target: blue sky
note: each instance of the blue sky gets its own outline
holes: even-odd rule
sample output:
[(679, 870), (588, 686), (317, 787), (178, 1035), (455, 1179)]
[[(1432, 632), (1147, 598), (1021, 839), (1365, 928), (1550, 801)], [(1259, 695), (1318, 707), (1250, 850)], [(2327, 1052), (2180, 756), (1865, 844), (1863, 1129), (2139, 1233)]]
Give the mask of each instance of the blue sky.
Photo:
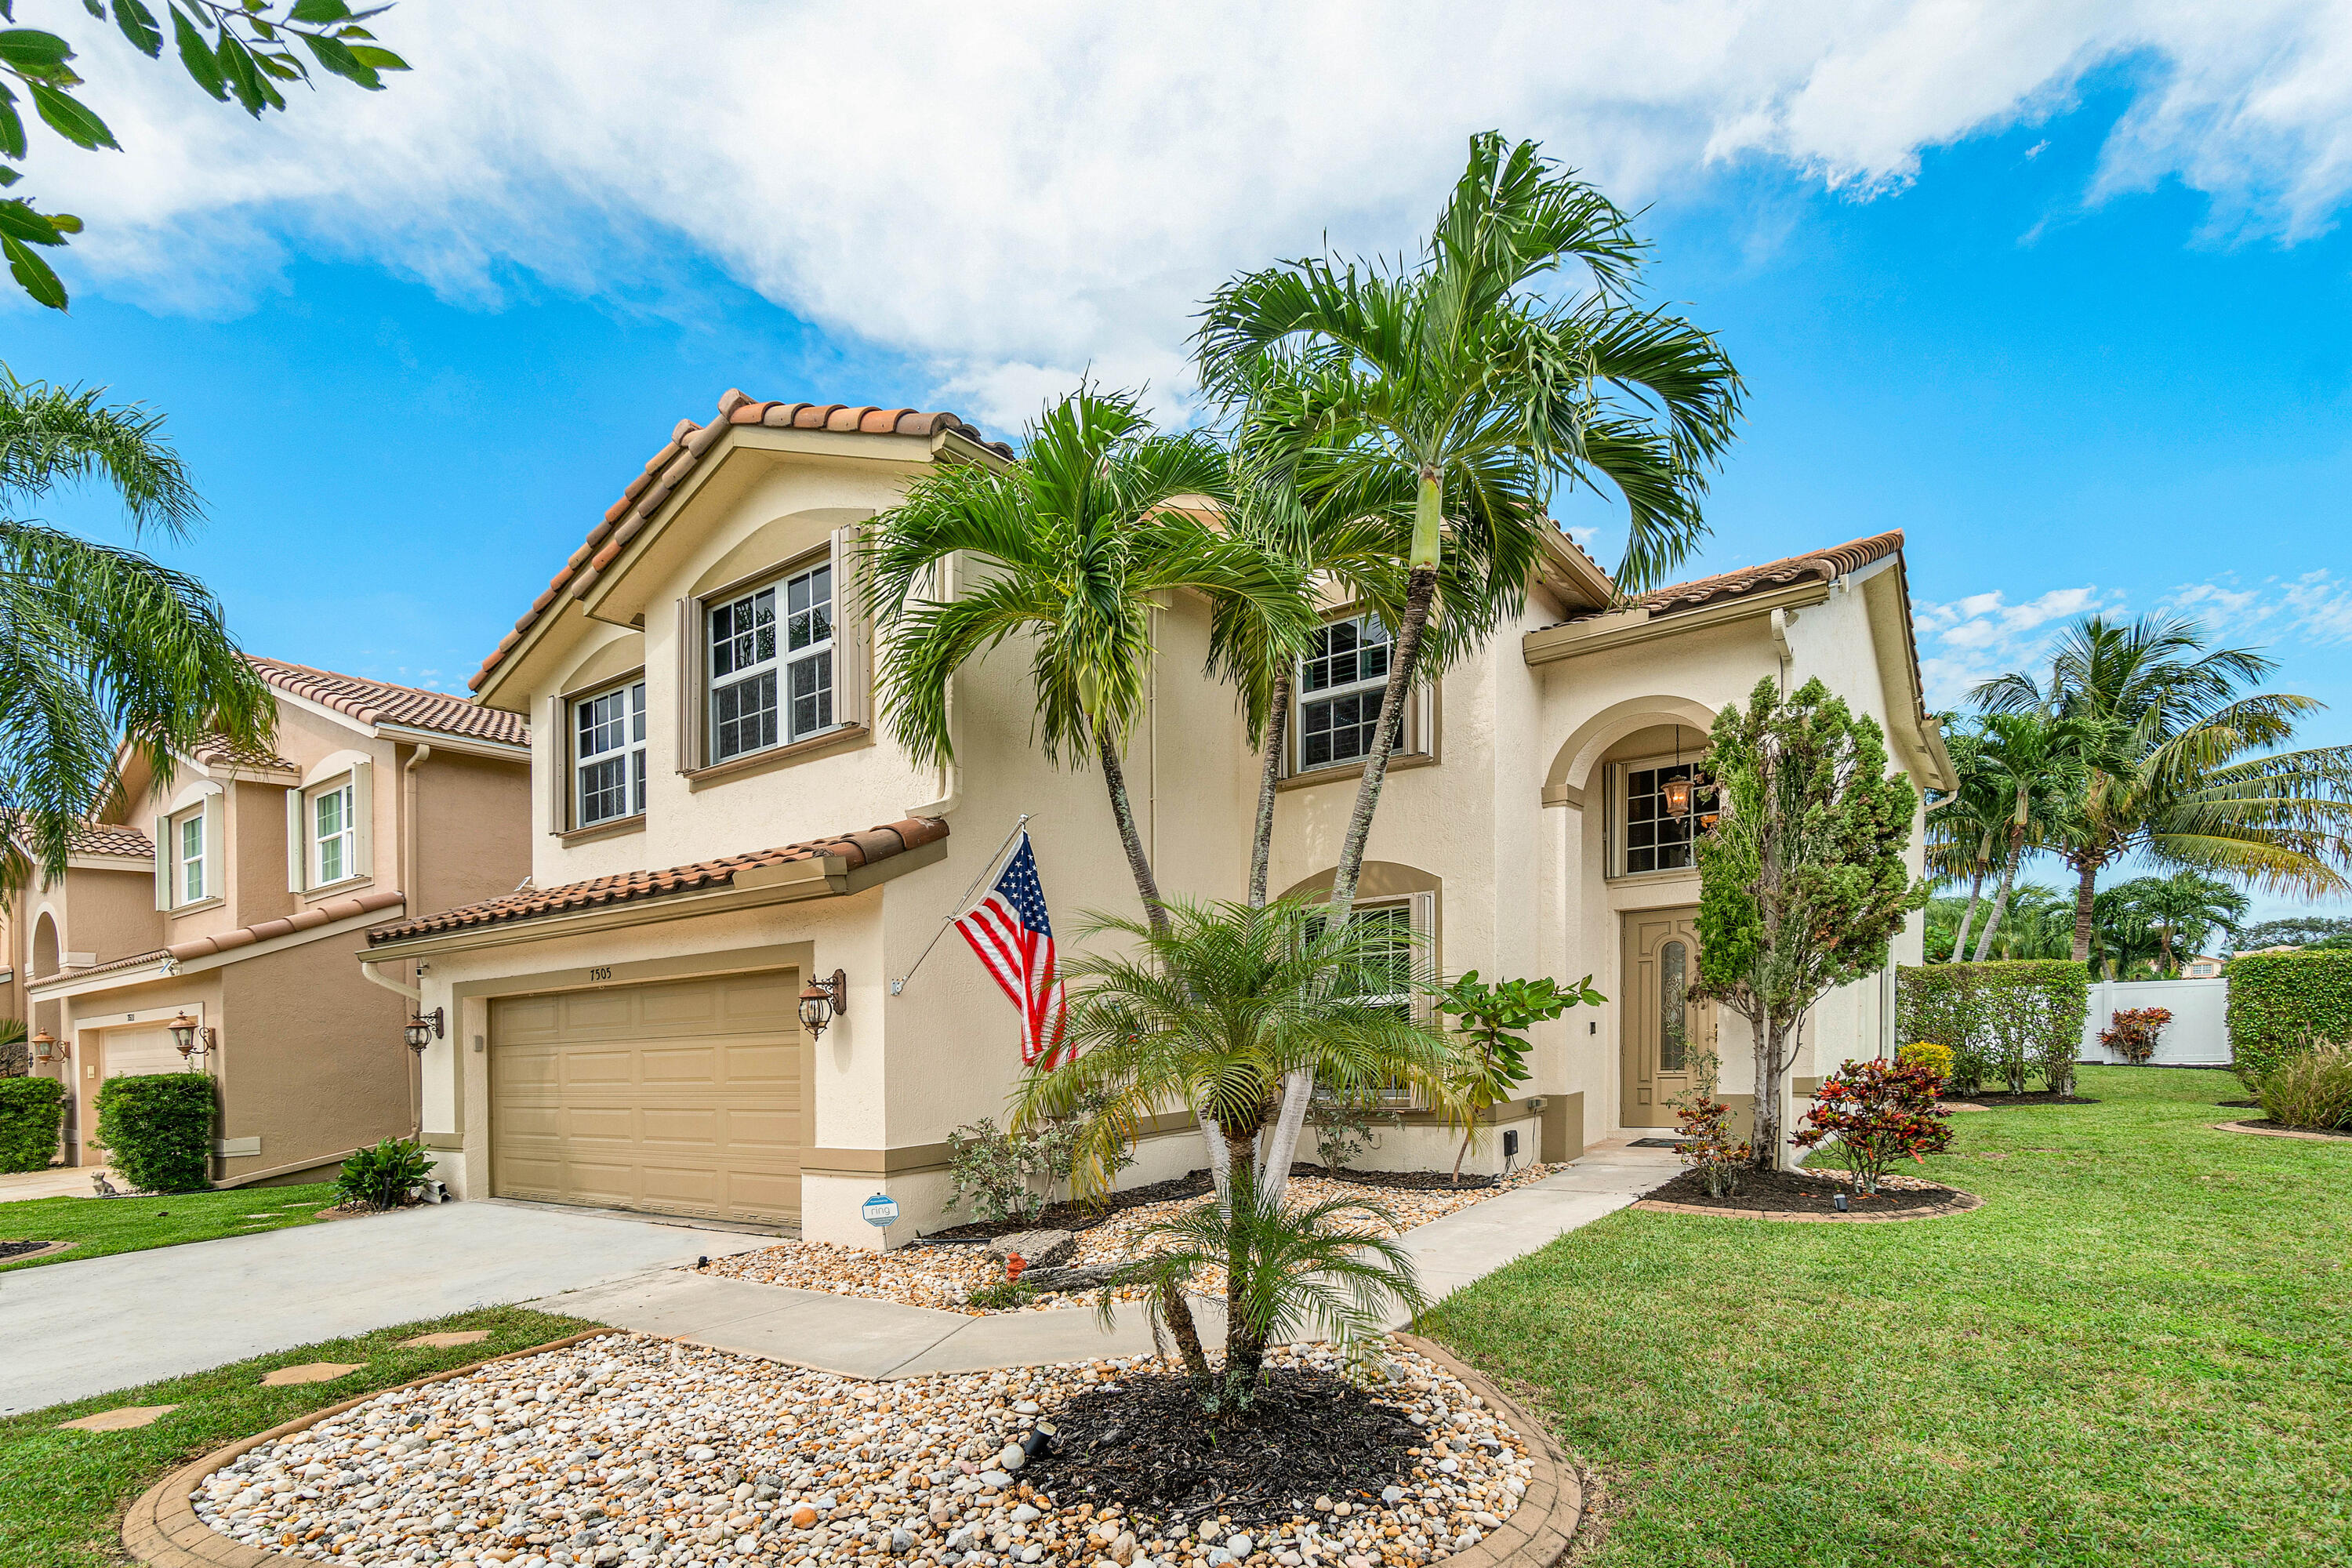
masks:
[[(958, 408), (997, 431), (1080, 368), (1152, 384), (1171, 416), (1183, 416), (1183, 309), (1232, 268), (1316, 242), (1393, 249), (1434, 211), (1468, 127), (1534, 135), (1647, 212), (1655, 291), (1719, 335), (1750, 383), (1749, 422), (1713, 493), (1714, 534), (1692, 575), (1900, 526), (1935, 697), (2033, 658), (2050, 631), (2080, 608), (2183, 608), (2281, 660), (2278, 685), (2328, 700), (2312, 740), (2352, 742), (2352, 550), (2345, 542), (2352, 474), (2352, 240), (2335, 225), (2342, 199), (2309, 140), (2221, 145), (2200, 130), (2193, 93), (2258, 95), (2263, 64), (2227, 76), (2213, 33), (2134, 47), (2076, 38), (2042, 61), (2034, 39), (1951, 71), (1983, 89), (1937, 120), (1889, 124), (1880, 105), (1934, 41), (1832, 26), (1775, 82), (1717, 81), (1736, 38), (1666, 86), (1603, 91), (1490, 58), (1449, 67), (1443, 103), (1385, 132), (1392, 154), (1373, 173), (1300, 121), (1239, 159), (1175, 97), (1169, 141), (1200, 142), (1155, 196), (1101, 181), (1084, 148), (983, 117), (951, 167), (1001, 182), (990, 208), (834, 184), (772, 190), (770, 163), (723, 166), (728, 190), (680, 184), (656, 200), (621, 180), (622, 157), (562, 167), (407, 83), (354, 110), (326, 100), (257, 130), (174, 97), (154, 77), (90, 75), (137, 100), (163, 150), (45, 158), (97, 184), (92, 235), (68, 267), (72, 315), (0, 309), (0, 354), (19, 375), (99, 384), (166, 412), (213, 512), (200, 539), (160, 552), (211, 582), (257, 652), (455, 690), (680, 416), (705, 417), (719, 393)], [(524, 93), (588, 92), (605, 65), (588, 56), (537, 65), (496, 35), (436, 57), (453, 12), (412, 5), (419, 72), (512, 73)], [(171, 184), (120, 173), (141, 159), (212, 162), (232, 178), (220, 206), (193, 214)], [(1560, 510), (1607, 563), (1618, 540), (1611, 509), (1581, 500)], [(1106, 76), (1185, 72), (1182, 50), (1163, 39)], [(413, 190), (320, 173), (417, 164)], [(55, 519), (114, 535), (103, 506), (65, 499)], [(936, 81), (892, 81), (910, 115)], [(1078, 124), (1103, 114), (1108, 88), (1068, 107)], [(1838, 68), (1873, 79), (1835, 94)]]

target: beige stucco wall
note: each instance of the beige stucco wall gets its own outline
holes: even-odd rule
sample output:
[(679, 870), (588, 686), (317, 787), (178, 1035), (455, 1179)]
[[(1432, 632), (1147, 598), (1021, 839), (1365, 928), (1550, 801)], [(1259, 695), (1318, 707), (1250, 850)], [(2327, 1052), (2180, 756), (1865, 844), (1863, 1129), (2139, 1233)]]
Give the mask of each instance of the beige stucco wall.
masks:
[(225, 1179), (341, 1154), (354, 1147), (412, 1131), (411, 1055), (401, 1036), (406, 1011), (402, 997), (369, 983), (348, 959), (351, 936), (318, 940), (228, 965), (220, 971), (223, 1005), (221, 1047), (216, 1075), (223, 1082), (223, 1141), (259, 1138), (258, 1152), (223, 1160), (217, 1173)]

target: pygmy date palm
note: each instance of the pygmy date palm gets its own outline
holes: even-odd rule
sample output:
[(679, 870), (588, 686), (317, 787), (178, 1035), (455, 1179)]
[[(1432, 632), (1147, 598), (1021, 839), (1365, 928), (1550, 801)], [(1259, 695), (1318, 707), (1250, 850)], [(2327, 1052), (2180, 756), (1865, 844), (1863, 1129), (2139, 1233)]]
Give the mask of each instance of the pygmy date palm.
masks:
[(219, 605), (202, 584), (135, 551), (89, 541), (22, 515), (24, 507), (64, 485), (98, 482), (116, 491), (135, 531), (184, 539), (202, 519), (202, 508), (180, 458), (162, 435), (162, 417), (133, 405), (103, 404), (102, 391), (23, 381), (0, 366), (0, 907), (35, 878), (62, 875), (73, 828), (111, 802), (118, 747), (127, 742), (163, 779), (171, 776), (173, 757), (216, 735), (258, 747), (271, 741), (276, 713), (266, 689), (228, 635)]

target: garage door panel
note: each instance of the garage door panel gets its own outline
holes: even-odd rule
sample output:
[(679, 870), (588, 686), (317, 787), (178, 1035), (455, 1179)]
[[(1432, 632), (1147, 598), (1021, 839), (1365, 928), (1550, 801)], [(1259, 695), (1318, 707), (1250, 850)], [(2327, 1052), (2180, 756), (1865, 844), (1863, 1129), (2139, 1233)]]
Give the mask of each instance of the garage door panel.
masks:
[(492, 1076), (492, 1191), (506, 1195), (714, 1217), (790, 1220), (799, 1214), (799, 1148), (803, 1128), (802, 1043), (796, 1021), (797, 979), (785, 971), (506, 1001), (493, 1005)]

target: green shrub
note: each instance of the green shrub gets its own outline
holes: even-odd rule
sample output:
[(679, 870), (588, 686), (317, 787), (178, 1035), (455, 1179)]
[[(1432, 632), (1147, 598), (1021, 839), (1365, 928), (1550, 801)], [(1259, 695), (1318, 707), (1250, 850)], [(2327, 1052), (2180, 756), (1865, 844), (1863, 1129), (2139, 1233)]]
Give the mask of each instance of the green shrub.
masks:
[(1898, 968), (1897, 1029), (1903, 1038), (1942, 1045), (1953, 1054), (1952, 1086), (1957, 1092), (1973, 1092), (1988, 1074), (2002, 1079), (2012, 1092), (2023, 1092), (2029, 1077), (2038, 1072), (2052, 1093), (2070, 1093), (2088, 1008), (2088, 969), (2070, 960), (2034, 960)]
[(1948, 1080), (1952, 1076), (1954, 1066), (1954, 1053), (1946, 1046), (1930, 1041), (1922, 1040), (1905, 1044), (1898, 1048), (1896, 1060), (1902, 1064), (1923, 1066), (1939, 1080)]
[(975, 1289), (967, 1295), (965, 1304), (982, 1310), (1002, 1310), (1022, 1308), (1037, 1300), (1041, 1292), (1013, 1280), (998, 1280)]
[[(950, 1131), (948, 1140), (951, 1195), (942, 1207), (951, 1212), (968, 1199), (979, 1220), (989, 1223), (1031, 1224), (1049, 1207), (1057, 1185), (1068, 1178), (1086, 1122), (1102, 1110), (1098, 1100), (1084, 1100), (1067, 1116), (1044, 1120), (1026, 1131), (1000, 1130), (989, 1117)], [(1106, 1180), (1135, 1163), (1132, 1144), (1123, 1144), (1110, 1165)]]
[(2308, 1042), (2352, 1040), (2352, 949), (2309, 949), (2294, 952), (2238, 955), (2229, 965), (2228, 1021), (2234, 1068), (2249, 1089), (2255, 1089), (2272, 1068)]
[(35, 1077), (0, 1078), (0, 1172), (17, 1173), (46, 1169), (55, 1154), (63, 1117), (64, 1085), (54, 1079)]
[(107, 1149), (110, 1164), (135, 1188), (160, 1194), (206, 1189), (217, 1110), (216, 1085), (207, 1073), (182, 1071), (110, 1078), (98, 1094), (99, 1140)]
[(2256, 1095), (2270, 1120), (2290, 1126), (2330, 1130), (2352, 1129), (2352, 1044), (2320, 1044), (2294, 1052), (2263, 1076)]
[(406, 1201), (411, 1189), (426, 1179), (432, 1162), (419, 1142), (388, 1137), (375, 1145), (356, 1150), (345, 1160), (336, 1182), (337, 1194), (343, 1204), (380, 1210), (394, 1208)]

